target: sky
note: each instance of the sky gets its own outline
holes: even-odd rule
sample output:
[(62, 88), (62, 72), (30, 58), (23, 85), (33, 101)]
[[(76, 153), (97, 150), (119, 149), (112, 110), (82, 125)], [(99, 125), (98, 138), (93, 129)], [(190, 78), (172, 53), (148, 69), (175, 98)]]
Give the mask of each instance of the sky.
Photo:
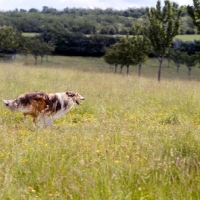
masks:
[[(157, 2), (157, 0), (107, 0), (0, 0), (0, 10), (2, 11), (6, 11), (18, 9), (24, 9), (28, 11), (29, 9), (34, 8), (35, 8), (41, 11), (44, 5), (50, 8), (55, 8), (58, 10), (62, 10), (65, 8), (92, 8), (90, 9), (99, 8), (105, 9), (108, 8), (112, 8), (118, 10), (124, 10), (130, 8), (151, 7), (155, 7)], [(170, 0), (177, 3), (181, 6), (182, 5), (193, 5), (193, 0)], [(161, 0), (161, 6), (164, 5), (164, 0)]]

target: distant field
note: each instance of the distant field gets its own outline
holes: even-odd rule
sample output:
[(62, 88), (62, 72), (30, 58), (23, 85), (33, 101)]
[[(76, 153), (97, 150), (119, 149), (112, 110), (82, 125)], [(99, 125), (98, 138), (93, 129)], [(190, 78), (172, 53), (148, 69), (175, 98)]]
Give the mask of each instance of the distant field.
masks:
[(200, 34), (198, 35), (194, 34), (196, 35), (179, 35), (174, 38), (176, 38), (180, 39), (184, 41), (198, 40), (200, 40)]
[[(196, 39), (196, 40), (200, 40), (200, 35), (195, 35), (197, 34), (193, 35), (179, 35), (174, 38), (178, 38), (184, 41), (190, 41)], [(23, 33), (21, 34), (27, 37), (33, 37), (41, 34), (39, 33)], [(126, 35), (109, 35), (107, 36), (114, 37), (121, 37)], [(85, 35), (88, 36), (89, 38), (89, 35)]]
[(125, 68), (122, 75), (113, 73), (109, 65), (105, 64), (102, 58), (92, 58), (51, 56), (41, 65), (34, 66), (32, 57), (28, 56), (29, 66), (24, 65), (24, 56), (17, 56), (17, 60), (11, 63), (1, 62), (0, 69), (0, 99), (6, 98), (11, 99), (22, 93), (29, 91), (59, 92), (69, 89), (77, 91), (85, 97), (85, 101), (73, 109), (64, 117), (55, 121), (54, 127), (44, 130), (35, 128), (29, 117), (27, 125), (23, 123), (22, 114), (7, 110), (1, 102), (0, 107), (0, 200), (12, 199), (21, 200), (31, 199), (52, 200), (56, 199), (95, 200), (103, 199), (110, 200), (137, 200), (141, 199), (154, 200), (169, 200), (173, 199), (184, 200), (195, 200), (200, 199), (200, 189), (199, 185), (200, 175), (200, 99), (200, 68), (192, 69), (191, 77), (187, 77), (187, 68), (183, 65), (177, 75), (173, 62), (168, 68), (167, 62), (164, 62), (161, 83), (157, 82), (158, 61), (156, 59), (150, 60), (143, 66), (141, 77), (137, 77), (137, 66), (131, 67), (131, 72), (129, 76), (125, 76)]
[[(38, 59), (38, 67), (42, 67), (46, 66), (51, 67), (59, 67), (69, 69), (74, 69), (87, 72), (104, 73), (114, 73), (114, 66), (111, 66), (106, 63), (105, 62), (103, 58), (84, 57), (62, 56), (48, 56), (48, 60), (47, 61), (45, 56), (42, 65), (40, 65), (41, 61), (40, 63), (41, 58), (39, 56)], [(181, 64), (180, 68), (179, 73), (177, 73), (175, 64), (171, 60), (168, 68), (168, 62), (166, 58), (163, 62), (162, 74), (162, 78), (172, 79), (195, 80), (199, 80), (200, 82), (200, 69), (197, 64), (197, 66), (193, 68), (192, 67), (191, 76), (188, 76), (188, 70), (186, 66)], [(149, 78), (149, 77), (157, 79), (157, 74), (159, 62), (158, 62), (157, 58), (153, 58), (155, 59), (149, 59), (142, 65), (141, 76)], [(133, 75), (137, 75), (138, 71), (138, 67), (137, 65), (135, 66), (130, 66), (130, 74)], [(28, 64), (32, 66), (34, 65), (34, 59), (32, 55), (28, 55)], [(17, 61), (24, 63), (25, 63), (25, 56), (17, 55)], [(124, 67), (121, 74), (125, 75), (126, 73), (126, 67)], [(117, 71), (118, 74), (120, 71), (120, 66), (118, 66)]]
[[(200, 33), (199, 35), (195, 34), (193, 35), (178, 35), (174, 38), (182, 39), (180, 40), (187, 41), (196, 40), (200, 40)], [(125, 35), (112, 35), (114, 36), (111, 35), (110, 37), (125, 37)]]
[(22, 35), (28, 37), (32, 37), (40, 35), (40, 33), (22, 33)]

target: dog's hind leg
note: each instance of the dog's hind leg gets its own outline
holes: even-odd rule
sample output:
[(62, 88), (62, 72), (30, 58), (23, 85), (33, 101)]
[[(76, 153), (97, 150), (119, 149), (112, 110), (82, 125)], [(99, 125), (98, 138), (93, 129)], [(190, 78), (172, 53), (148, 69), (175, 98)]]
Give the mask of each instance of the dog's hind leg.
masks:
[(46, 108), (41, 111), (41, 115), (43, 115), (49, 111), (49, 105), (47, 105)]

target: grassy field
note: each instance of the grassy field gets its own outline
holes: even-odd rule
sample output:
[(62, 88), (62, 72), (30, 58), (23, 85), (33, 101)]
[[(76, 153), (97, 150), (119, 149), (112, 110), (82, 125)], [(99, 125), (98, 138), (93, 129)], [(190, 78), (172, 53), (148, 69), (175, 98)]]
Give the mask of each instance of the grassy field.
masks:
[(183, 41), (189, 41), (196, 40), (200, 40), (200, 35), (198, 34), (194, 34), (196, 35), (177, 35), (175, 38), (181, 39)]
[[(184, 41), (187, 41), (200, 40), (200, 35), (198, 34), (193, 34), (191, 35), (178, 35), (174, 38), (176, 39), (176, 38), (180, 39)], [(22, 35), (28, 37), (32, 37), (40, 35), (40, 33), (22, 33)], [(123, 37), (121, 36), (125, 37), (125, 35), (116, 35), (118, 34), (114, 35), (114, 37)], [(88, 36), (89, 38), (89, 35), (85, 35)], [(113, 37), (113, 35), (110, 36)]]
[(39, 36), (41, 34), (39, 33), (22, 33), (22, 35), (26, 37), (30, 37)]
[[(185, 42), (190, 41), (196, 40), (200, 40), (200, 35), (198, 34), (193, 34), (189, 35), (179, 35), (175, 36), (174, 40), (175, 39), (179, 39)], [(110, 35), (110, 37), (126, 37), (126, 35), (122, 35), (117, 34), (113, 35)], [(131, 34), (130, 36), (132, 36)]]
[(0, 200), (32, 200), (39, 199), (44, 200), (65, 199), (86, 200), (122, 200), (136, 200), (140, 199), (155, 200), (169, 200), (173, 199), (182, 200), (195, 200), (200, 199), (200, 110), (200, 84), (199, 80), (200, 69), (194, 68), (190, 77), (187, 76), (187, 69), (183, 65), (178, 75), (173, 64), (168, 68), (165, 61), (161, 82), (157, 82), (157, 74), (158, 60), (149, 60), (143, 67), (141, 77), (137, 77), (137, 68), (132, 66), (130, 76), (111, 73), (110, 67), (100, 58), (61, 57), (49, 57), (49, 60), (42, 65), (30, 65), (33, 61), (30, 56), (28, 67), (22, 64), (23, 57), (17, 57), (17, 61), (10, 63), (1, 62), (0, 69), (1, 84), (0, 89), (0, 97), (11, 99), (24, 92), (36, 90), (47, 92), (57, 92), (72, 89), (84, 96), (86, 100), (81, 105), (74, 108), (62, 118), (55, 121), (54, 127), (43, 130), (35, 128), (29, 118), (28, 125), (24, 124), (20, 113), (13, 113), (0, 104)]

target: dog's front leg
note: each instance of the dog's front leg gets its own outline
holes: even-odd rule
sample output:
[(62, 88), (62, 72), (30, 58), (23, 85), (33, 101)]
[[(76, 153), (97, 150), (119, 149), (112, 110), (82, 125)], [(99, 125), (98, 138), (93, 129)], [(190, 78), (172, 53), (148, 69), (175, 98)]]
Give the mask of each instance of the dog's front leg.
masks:
[(37, 128), (38, 126), (39, 128), (38, 124), (38, 116), (37, 116), (33, 118), (33, 122)]
[(23, 117), (24, 115), (23, 120), (26, 125), (27, 124), (26, 115), (24, 112)]
[(45, 114), (43, 114), (42, 116), (41, 114), (40, 120), (41, 128), (47, 128), (53, 126), (54, 122), (53, 124), (53, 118), (52, 117)]

